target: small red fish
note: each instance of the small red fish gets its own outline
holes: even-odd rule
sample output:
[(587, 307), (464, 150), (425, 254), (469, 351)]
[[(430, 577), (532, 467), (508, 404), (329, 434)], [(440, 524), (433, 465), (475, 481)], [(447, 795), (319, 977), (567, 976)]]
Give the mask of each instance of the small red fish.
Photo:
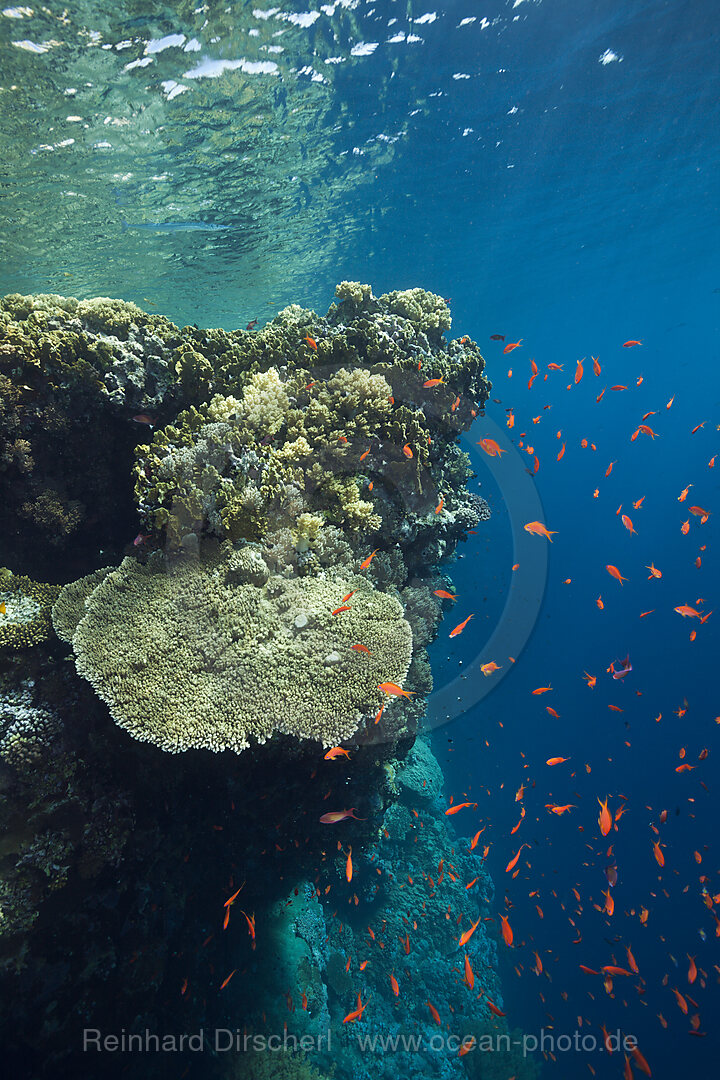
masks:
[(340, 747), (332, 747), (324, 756), (324, 760), (334, 760), (342, 756), (348, 759), (350, 758), (349, 752)]
[(502, 353), (506, 354), (512, 351), (521, 345), (523, 339), (519, 339), (516, 343), (510, 343), (505, 346)]
[(642, 342), (637, 340), (629, 340), (623, 343), (623, 347), (627, 348), (635, 346), (639, 346), (642, 345)]
[(317, 352), (317, 343), (310, 335), (306, 335), (304, 339), (309, 348)]
[(391, 682), (385, 682), (378, 685), (378, 689), (389, 695), (396, 696), (402, 696), (406, 697), (417, 694), (415, 692), (410, 692), (402, 689), (398, 684)]
[(452, 638), (462, 633), (467, 624), (474, 616), (474, 614), (470, 614), (464, 621), (459, 624), (450, 632), (449, 637)]
[(357, 817), (357, 816), (354, 812), (356, 808), (353, 807), (348, 810), (330, 812), (321, 816), (319, 820), (322, 823), (336, 823), (348, 819), (352, 819), (360, 821), (363, 821), (367, 819)]
[(492, 457), (499, 456), (507, 451), (501, 449), (497, 442), (491, 438), (485, 438), (478, 441), (477, 445), (480, 445), (487, 454)]

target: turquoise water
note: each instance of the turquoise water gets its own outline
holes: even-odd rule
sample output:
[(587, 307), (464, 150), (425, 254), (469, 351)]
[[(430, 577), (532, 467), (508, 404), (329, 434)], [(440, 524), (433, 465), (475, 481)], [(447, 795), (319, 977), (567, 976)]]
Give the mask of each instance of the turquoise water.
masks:
[[(680, 2), (398, 4), (391, 0), (266, 7), (251, 3), (10, 6), (0, 13), (1, 170), (0, 293), (119, 298), (141, 308), (118, 330), (106, 308), (10, 302), (3, 308), (0, 433), (5, 524), (0, 560), (13, 574), (58, 587), (131, 558), (124, 582), (91, 583), (84, 633), (49, 621), (55, 594), (7, 591), (5, 619), (30, 626), (39, 643), (2, 644), (3, 862), (5, 1045), (19, 1075), (268, 1076), (378, 1076), (560, 1077), (644, 1075), (630, 1042), (608, 1054), (603, 1030), (636, 1040), (655, 1077), (712, 1073), (717, 1053), (717, 694), (715, 689), (718, 406), (718, 64), (713, 6)], [(413, 633), (415, 705), (388, 705), (399, 726), (352, 741), (330, 682), (296, 700), (313, 648), (283, 683), (271, 646), (254, 645), (258, 668), (192, 704), (200, 736), (178, 755), (145, 727), (157, 708), (182, 719), (184, 670), (223, 667), (214, 622), (190, 583), (150, 604), (137, 579), (154, 556), (218, 558), (213, 544), (227, 536), (236, 547), (262, 545), (271, 578), (326, 581), (381, 548), (367, 573), (381, 597), (400, 597)], [(395, 408), (421, 411), (395, 428), (378, 391), (340, 414), (350, 436), (348, 461), (309, 422), (313, 383), (333, 379), (341, 362), (388, 378)], [(274, 429), (270, 394), (261, 420), (220, 405), (202, 421), (231, 425), (183, 459), (180, 409), (244, 395), (248, 373), (271, 366), (292, 382), (287, 405), (304, 415)], [(217, 491), (256, 480), (245, 454), (269, 456), (302, 427), (315, 453), (286, 484), (301, 487), (259, 522), (255, 492), (231, 512)], [(256, 733), (281, 701), (290, 735), (211, 756), (206, 730), (246, 693)], [(327, 313), (339, 281), (369, 282), (376, 297), (418, 287), (432, 292), (442, 326), (430, 330), (397, 299)], [(206, 1035), (200, 1049), (83, 1048), (83, 1032)], [(321, 470), (353, 479), (383, 521), (359, 528), (325, 497)], [(325, 763), (317, 742), (295, 742), (292, 731), (325, 707), (351, 759)], [(215, 1032), (284, 1036), (307, 1035), (308, 1060), (247, 1048)], [(102, 662), (122, 641), (135, 682), (120, 700)], [(16, 757), (29, 723), (55, 750)], [(319, 814), (352, 806), (365, 823), (318, 824)], [(342, 532), (308, 558), (310, 530), (330, 525)], [(223, 930), (224, 901), (245, 881), (245, 903)], [(36, 355), (32, 332), (77, 335)], [(426, 484), (405, 489), (403, 443)], [(102, 376), (92, 390), (73, 365), (80, 357)], [(272, 619), (300, 611), (292, 584)], [(450, 1036), (489, 1038), (461, 1057)], [(597, 815), (606, 797), (616, 821), (604, 836)], [(236, 609), (233, 626), (254, 627), (253, 606)], [(535, 520), (552, 529), (552, 543), (522, 527)], [(246, 589), (267, 587), (233, 564)], [(477, 918), (481, 923), (466, 950), (457, 943)], [(423, 389), (417, 369), (448, 384)], [(379, 428), (353, 427), (366, 408)], [(437, 586), (458, 598), (429, 604)], [(297, 521), (300, 512), (321, 514), (325, 524)], [(406, 354), (388, 344), (400, 326)], [(404, 657), (401, 634), (387, 654)], [(633, 672), (612, 677), (625, 656)]]

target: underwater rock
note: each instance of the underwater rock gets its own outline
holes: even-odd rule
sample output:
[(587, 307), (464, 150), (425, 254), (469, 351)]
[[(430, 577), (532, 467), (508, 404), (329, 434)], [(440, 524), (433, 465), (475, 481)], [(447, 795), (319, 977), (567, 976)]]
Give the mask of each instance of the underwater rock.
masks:
[[(458, 848), (441, 803), (442, 775), (426, 741), (415, 742), (433, 680), (427, 652), (443, 614), (441, 566), (489, 509), (466, 485), (472, 471), (457, 441), (486, 403), (490, 387), (479, 350), (468, 338), (445, 341), (451, 314), (442, 298), (418, 289), (374, 297), (368, 285), (343, 282), (326, 317), (292, 304), (258, 332), (185, 329), (119, 301), (10, 296), (0, 303), (0, 483), (7, 510), (2, 560), (22, 570), (32, 558), (67, 585), (33, 598), (28, 580), (8, 573), (1, 583), (32, 626), (37, 601), (44, 621), (37, 649), (0, 649), (0, 825), (8, 839), (0, 863), (0, 989), (9, 1003), (3, 1036), (12, 1068), (25, 1067), (38, 1077), (82, 1074), (78, 1035), (85, 1024), (173, 1030), (181, 1007), (184, 1026), (236, 1026), (239, 1016), (262, 1014), (310, 1033), (331, 1027), (339, 1048), (337, 1076), (383, 1076), (379, 1057), (357, 1055), (357, 1033), (433, 1029), (425, 1000), (432, 1000), (447, 1024), (487, 1023), (486, 1009), (449, 973), (460, 933), (446, 915), (449, 904), (464, 928), (486, 911), (493, 889), (476, 856)], [(202, 1059), (208, 1078), (331, 1075), (331, 1059), (256, 1055)], [(494, 943), (480, 926), (468, 949), (493, 1000), (500, 1001)], [(422, 1054), (381, 1063), (387, 1075), (428, 1076)], [(359, 992), (373, 998), (373, 1017), (342, 1025)], [(341, 742), (350, 758), (324, 759), (323, 748)], [(391, 994), (387, 972), (394, 969), (404, 991), (401, 1003)], [(383, 695), (381, 682), (395, 682), (413, 696)], [(323, 816), (352, 807), (353, 817), (330, 825)], [(147, 1059), (144, 1075), (164, 1075), (165, 1063)], [(432, 1069), (445, 1080), (457, 1062), (444, 1059)], [(120, 1057), (103, 1063), (109, 1077), (126, 1068)], [(294, 995), (292, 1011), (278, 988), (281, 976)], [(372, 945), (367, 926), (374, 925), (387, 948)], [(222, 904), (241, 887), (237, 905)], [(221, 979), (238, 972), (220, 995)], [(346, 880), (350, 852), (356, 876)]]
[[(355, 867), (351, 883), (345, 880), (345, 856), (335, 858), (314, 884), (302, 882), (266, 913), (267, 939), (262, 945), (261, 971), (270, 970), (277, 985), (294, 988), (274, 1006), (261, 974), (257, 990), (268, 1013), (264, 1022), (251, 1002), (247, 1022), (250, 1032), (286, 1028), (294, 1037), (331, 1035), (332, 1053), (318, 1051), (312, 1060), (322, 1069), (334, 1064), (339, 1076), (367, 1080), (375, 1077), (448, 1080), (458, 1075), (457, 1048), (427, 1052), (438, 1029), (426, 1004), (429, 1000), (439, 1012), (445, 1031), (461, 1038), (508, 1031), (505, 1020), (494, 1015), (484, 1002), (488, 999), (502, 1009), (503, 1003), (497, 970), (497, 944), (483, 920), (465, 948), (458, 950), (458, 936), (474, 922), (489, 918), (495, 891), (478, 852), (470, 852), (468, 843), (458, 839), (445, 813), (442, 772), (428, 740), (419, 738), (405, 759), (385, 768), (395, 797), (377, 823), (374, 843)], [(361, 1048), (362, 1038), (398, 1040), (391, 1054)], [(369, 1007), (356, 1022), (342, 1022), (357, 1006), (357, 994)], [(473, 990), (462, 977), (466, 954), (477, 981)], [(497, 1055), (500, 1076), (506, 1076), (510, 1055)], [(515, 1074), (525, 1080), (533, 1071), (521, 1066)], [(398, 980), (399, 995), (393, 994), (390, 973)], [(480, 1076), (490, 1075), (484, 1054)], [(475, 879), (471, 892), (465, 885)]]

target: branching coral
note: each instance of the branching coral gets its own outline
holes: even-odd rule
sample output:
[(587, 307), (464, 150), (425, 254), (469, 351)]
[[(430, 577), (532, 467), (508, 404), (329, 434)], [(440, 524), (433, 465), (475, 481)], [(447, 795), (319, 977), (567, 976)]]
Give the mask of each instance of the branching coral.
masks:
[[(411, 660), (412, 637), (399, 602), (356, 576), (285, 578), (270, 575), (256, 549), (242, 550), (207, 560), (187, 559), (168, 564), (158, 552), (144, 567), (128, 557), (118, 570), (108, 573), (82, 605), (77, 601), (84, 591), (74, 583), (60, 598), (55, 617), (65, 636), (72, 630), (70, 612), (82, 615), (72, 638), (78, 670), (108, 704), (115, 721), (141, 741), (150, 741), (171, 752), (195, 748), (243, 750), (252, 738), (262, 743), (277, 731), (331, 745), (350, 737), (382, 700), (377, 684), (384, 681), (403, 682)], [(349, 610), (331, 614), (352, 591)], [(352, 649), (361, 643), (369, 652)]]

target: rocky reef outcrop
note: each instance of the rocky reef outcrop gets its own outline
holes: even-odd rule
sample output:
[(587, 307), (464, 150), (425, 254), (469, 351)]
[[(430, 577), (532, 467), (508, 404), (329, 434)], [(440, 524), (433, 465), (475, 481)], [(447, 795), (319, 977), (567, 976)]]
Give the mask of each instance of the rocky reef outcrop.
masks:
[[(457, 439), (485, 405), (490, 388), (479, 349), (468, 337), (447, 340), (451, 316), (444, 300), (418, 288), (374, 297), (369, 286), (343, 282), (326, 317), (291, 305), (258, 332), (182, 328), (121, 301), (11, 296), (0, 302), (0, 483), (8, 528), (0, 544), (0, 670), (0, 823), (0, 987), (7, 1002), (4, 1044), (10, 1063), (29, 1062), (32, 1075), (122, 1074), (126, 1061), (82, 1054), (82, 1029), (171, 1032), (240, 1027), (334, 1036), (338, 1056), (202, 1053), (202, 1076), (264, 1076), (377, 1075), (379, 1058), (361, 1060), (357, 1037), (361, 1032), (429, 1034), (435, 1007), (450, 1031), (471, 1034), (499, 1021), (484, 1001), (501, 1002), (492, 940), (481, 923), (466, 952), (484, 987), (480, 997), (463, 982), (458, 928), (487, 917), (493, 888), (477, 857), (451, 835), (440, 806), (442, 775), (427, 743), (416, 740), (432, 678), (426, 650), (443, 615), (443, 565), (488, 510), (465, 486), (472, 472)], [(403, 1051), (402, 1071), (425, 1076), (423, 1052)], [(443, 1056), (433, 1066), (436, 1076), (456, 1075), (458, 1060)], [(143, 1057), (143, 1076), (165, 1075), (161, 1057)], [(373, 1001), (354, 1022), (343, 1023), (359, 996)]]

